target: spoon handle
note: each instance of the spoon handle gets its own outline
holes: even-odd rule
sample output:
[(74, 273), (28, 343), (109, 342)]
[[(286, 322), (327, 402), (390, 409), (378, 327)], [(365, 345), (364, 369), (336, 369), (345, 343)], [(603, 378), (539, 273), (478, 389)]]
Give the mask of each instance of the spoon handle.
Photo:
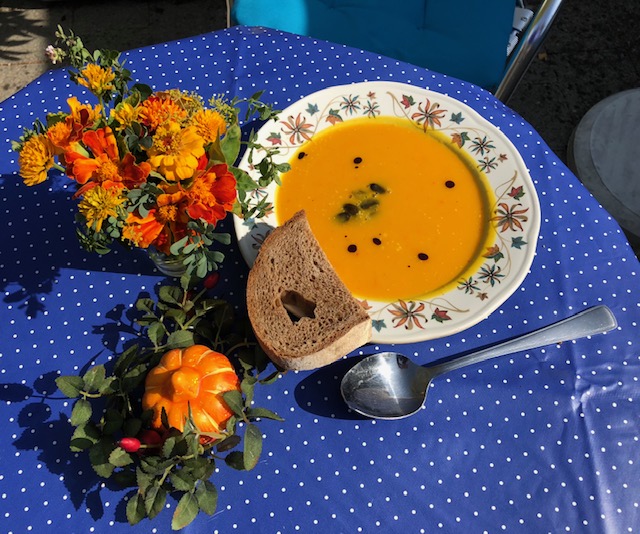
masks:
[(617, 322), (611, 310), (607, 306), (601, 305), (590, 308), (571, 317), (552, 324), (541, 329), (505, 342), (446, 362), (428, 367), (433, 376), (500, 356), (541, 347), (606, 332), (617, 327)]

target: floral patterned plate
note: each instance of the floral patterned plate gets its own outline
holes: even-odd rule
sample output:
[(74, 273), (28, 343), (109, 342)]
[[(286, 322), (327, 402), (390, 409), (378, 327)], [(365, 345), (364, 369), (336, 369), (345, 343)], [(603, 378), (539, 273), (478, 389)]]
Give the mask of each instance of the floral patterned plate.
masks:
[[(393, 82), (365, 82), (350, 85), (330, 87), (310, 95), (293, 104), (281, 113), (279, 122), (266, 124), (258, 133), (258, 142), (265, 146), (280, 148), (275, 162), (287, 162), (299, 147), (320, 131), (343, 121), (363, 117), (394, 116), (418, 123), (422, 127), (436, 129), (465, 151), (476, 163), (478, 169), (484, 173), (496, 200), (490, 211), (490, 222), (496, 230), (496, 242), (483, 252), (481, 268), (462, 278), (448, 292), (422, 300), (400, 300), (392, 302), (364, 301), (363, 305), (372, 317), (374, 343), (410, 343), (447, 336), (475, 325), (500, 306), (520, 285), (527, 274), (533, 259), (540, 225), (540, 206), (535, 189), (522, 158), (505, 135), (468, 106), (447, 96), (417, 87)], [(271, 229), (277, 225), (276, 217), (272, 214), (258, 221), (235, 219), (235, 228), (241, 252), (248, 264), (252, 265), (261, 244)], [(275, 186), (254, 193), (275, 199)], [(252, 175), (255, 171), (250, 167), (246, 155), (239, 165)]]

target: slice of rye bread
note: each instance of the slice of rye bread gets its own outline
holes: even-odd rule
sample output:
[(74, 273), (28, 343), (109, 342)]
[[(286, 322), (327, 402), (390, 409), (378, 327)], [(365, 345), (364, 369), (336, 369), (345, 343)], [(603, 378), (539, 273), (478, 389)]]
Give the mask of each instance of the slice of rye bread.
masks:
[(371, 319), (365, 310), (351, 294), (335, 272), (312, 232), (304, 211), (299, 211), (283, 225), (273, 230), (264, 242), (248, 277), (247, 286), (247, 301), (248, 315), (258, 342), (275, 364), (285, 369), (304, 370), (319, 368), (335, 361), (371, 340)]

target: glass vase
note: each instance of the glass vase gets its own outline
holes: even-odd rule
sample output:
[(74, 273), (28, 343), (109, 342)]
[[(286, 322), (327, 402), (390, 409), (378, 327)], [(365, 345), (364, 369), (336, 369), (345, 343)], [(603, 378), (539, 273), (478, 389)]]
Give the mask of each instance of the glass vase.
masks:
[(159, 271), (166, 276), (171, 277), (179, 278), (186, 273), (187, 269), (186, 265), (184, 263), (184, 255), (167, 255), (153, 248), (149, 248), (148, 251), (149, 256)]

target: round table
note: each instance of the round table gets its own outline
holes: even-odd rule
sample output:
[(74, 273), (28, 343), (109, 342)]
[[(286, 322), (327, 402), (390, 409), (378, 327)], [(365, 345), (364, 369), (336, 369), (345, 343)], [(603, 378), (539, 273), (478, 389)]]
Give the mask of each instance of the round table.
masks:
[[(400, 350), (422, 364), (498, 342), (551, 323), (599, 303), (611, 307), (620, 326), (611, 333), (520, 353), (454, 372), (433, 382), (425, 407), (413, 417), (395, 421), (367, 420), (347, 410), (340, 396), (339, 384), (353, 357), (313, 372), (292, 372), (256, 392), (256, 403), (284, 416), (284, 423), (261, 421), (264, 443), (261, 460), (251, 472), (236, 472), (220, 464), (212, 478), (220, 493), (215, 516), (199, 515), (187, 532), (408, 532), (570, 532), (617, 533), (637, 531), (640, 520), (637, 482), (640, 477), (639, 265), (621, 229), (529, 125), (490, 94), (469, 83), (360, 50), (261, 28), (237, 27), (125, 53), (133, 78), (161, 90), (177, 87), (207, 95), (245, 96), (265, 88), (264, 99), (281, 109), (305, 95), (332, 85), (371, 80), (401, 81), (446, 94), (469, 105), (506, 134), (524, 158), (541, 201), (541, 224), (536, 256), (527, 277), (517, 291), (487, 319), (458, 334), (428, 342), (403, 345)], [(70, 95), (86, 98), (62, 70), (50, 71), (0, 105), (0, 192), (5, 230), (0, 261), (2, 300), (0, 307), (0, 393), (2, 400), (0, 451), (0, 529), (4, 532), (168, 532), (176, 501), (171, 498), (157, 519), (127, 527), (124, 501), (132, 492), (97, 477), (85, 455), (69, 451), (71, 402), (55, 389), (56, 376), (83, 372), (96, 363), (107, 364), (134, 335), (129, 312), (139, 295), (152, 294), (163, 279), (143, 253), (117, 250), (104, 257), (82, 252), (76, 240), (73, 219), (76, 207), (69, 181), (61, 176), (39, 187), (27, 188), (17, 175), (17, 156), (9, 143), (37, 118), (65, 108)], [(242, 311), (247, 268), (233, 241), (228, 251), (215, 294), (231, 300)], [(351, 356), (392, 348), (369, 344)], [(222, 225), (231, 232), (231, 220)]]

